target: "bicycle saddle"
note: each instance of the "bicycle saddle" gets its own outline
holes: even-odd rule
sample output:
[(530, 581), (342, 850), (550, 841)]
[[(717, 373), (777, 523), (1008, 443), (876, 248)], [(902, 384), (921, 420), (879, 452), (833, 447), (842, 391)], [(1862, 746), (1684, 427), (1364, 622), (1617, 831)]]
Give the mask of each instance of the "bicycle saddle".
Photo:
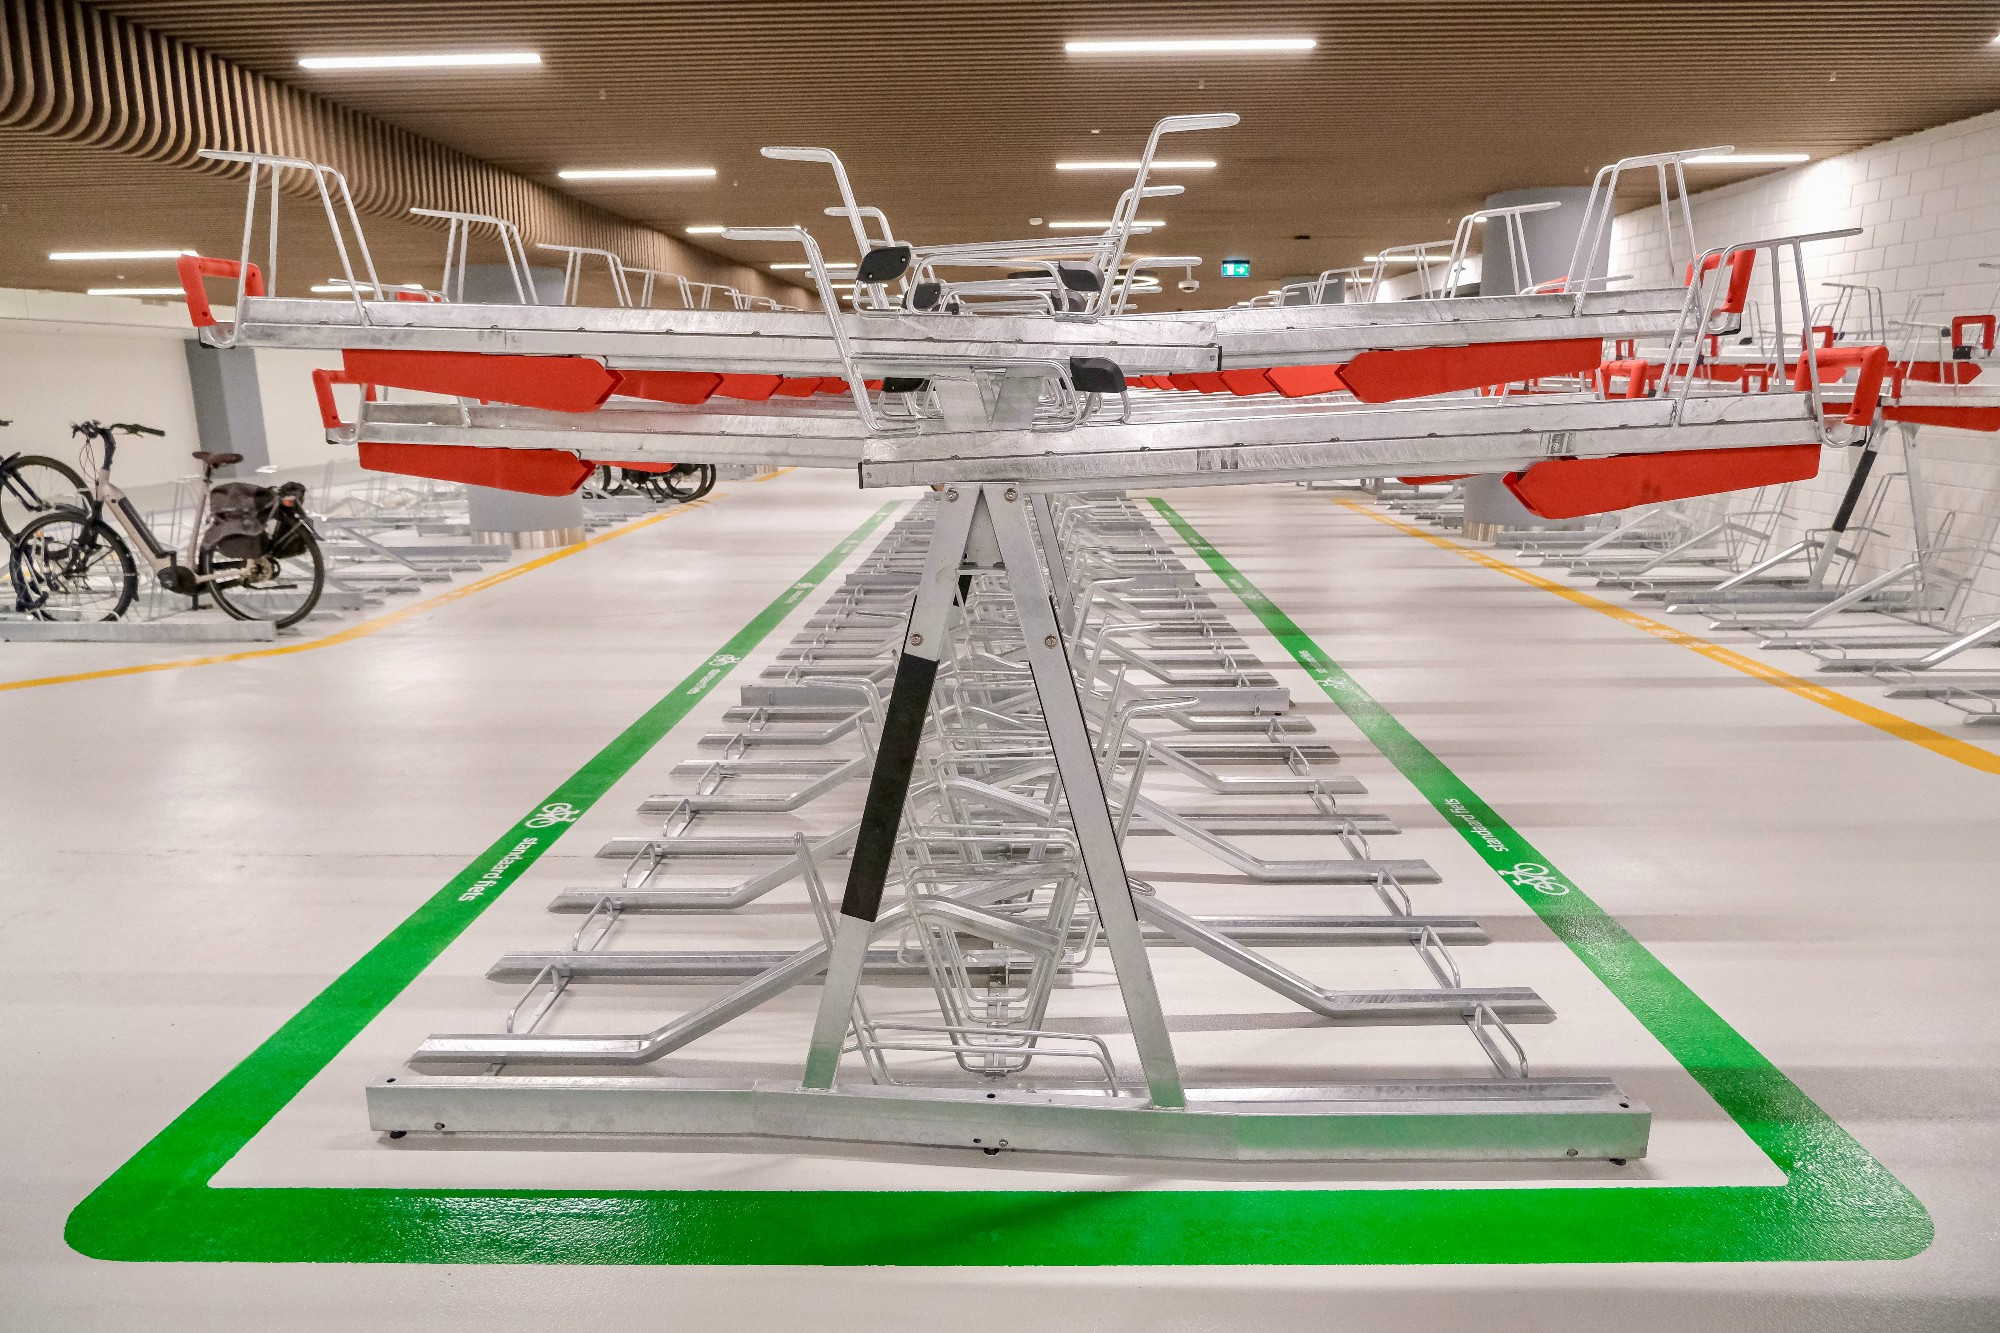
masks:
[(220, 467), (232, 465), (243, 461), (243, 455), (232, 452), (199, 451), (193, 451), (192, 457), (209, 467)]

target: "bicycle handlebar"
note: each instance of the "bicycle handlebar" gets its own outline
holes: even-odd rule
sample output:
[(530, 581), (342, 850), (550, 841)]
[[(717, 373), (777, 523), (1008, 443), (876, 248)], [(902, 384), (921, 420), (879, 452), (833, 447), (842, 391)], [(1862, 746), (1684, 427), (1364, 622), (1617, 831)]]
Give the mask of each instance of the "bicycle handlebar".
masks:
[(108, 439), (114, 431), (129, 435), (141, 435), (164, 437), (167, 432), (137, 423), (112, 423), (108, 426), (93, 420), (72, 424), (72, 434)]

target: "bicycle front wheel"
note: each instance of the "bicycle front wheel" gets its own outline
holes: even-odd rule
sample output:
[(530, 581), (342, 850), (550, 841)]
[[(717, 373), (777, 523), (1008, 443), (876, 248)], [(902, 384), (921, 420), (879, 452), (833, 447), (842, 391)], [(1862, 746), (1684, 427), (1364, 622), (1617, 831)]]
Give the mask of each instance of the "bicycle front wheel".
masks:
[(103, 523), (71, 510), (56, 509), (24, 525), (13, 540), (8, 566), (17, 608), (45, 620), (82, 621), (115, 621), (129, 608), (137, 593), (137, 573), (133, 555), (120, 535)]
[(0, 466), (0, 536), (10, 540), (35, 519), (55, 509), (65, 508), (88, 513), (90, 502), (87, 485), (75, 470), (59, 460), (45, 456), (21, 455)]
[(310, 530), (299, 530), (286, 537), (291, 553), (282, 557), (269, 554), (246, 560), (228, 558), (211, 549), (200, 553), (196, 571), (204, 580), (200, 585), (224, 612), (237, 619), (273, 622), (278, 629), (288, 628), (303, 620), (315, 607), (324, 588), (324, 560), (317, 542)]

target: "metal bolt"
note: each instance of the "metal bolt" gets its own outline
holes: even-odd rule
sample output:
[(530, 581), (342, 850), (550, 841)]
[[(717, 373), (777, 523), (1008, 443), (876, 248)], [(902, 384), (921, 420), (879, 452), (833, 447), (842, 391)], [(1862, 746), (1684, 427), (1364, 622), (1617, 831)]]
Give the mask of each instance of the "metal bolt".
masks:
[(446, 1127), (444, 1122), (435, 1122), (434, 1128), (440, 1131), (444, 1130)]
[(921, 646), (923, 642), (923, 636), (919, 633), (915, 633), (910, 636), (909, 642), (913, 646)]
[(1018, 492), (1016, 488), (1010, 487), (1003, 492), (1003, 498), (1010, 502), (1014, 501), (1018, 499)]
[(945, 493), (945, 497), (948, 502), (956, 502), (959, 498), (959, 493), (956, 488), (948, 488)]
[(1045, 636), (1045, 647), (1053, 648), (1057, 647), (1058, 642), (1057, 637), (1053, 634)]

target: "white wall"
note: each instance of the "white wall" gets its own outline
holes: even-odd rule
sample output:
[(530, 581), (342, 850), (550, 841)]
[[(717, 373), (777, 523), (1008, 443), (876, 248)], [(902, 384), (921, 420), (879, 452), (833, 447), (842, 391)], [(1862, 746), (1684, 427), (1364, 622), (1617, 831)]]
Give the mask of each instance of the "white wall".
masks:
[[(1414, 298), (1422, 294), (1426, 285), (1425, 276), (1412, 267), (1392, 266), (1385, 273), (1379, 300), (1402, 300)], [(1475, 254), (1464, 259), (1454, 279), (1459, 287), (1471, 286), (1476, 289), (1482, 271), (1482, 256)], [(1427, 278), (1429, 284), (1441, 283), (1445, 276), (1443, 264), (1435, 264), (1430, 267)]]
[[(168, 431), (165, 439), (140, 438), (121, 445), (114, 471), (120, 486), (144, 497), (147, 490), (199, 471), (188, 455), (200, 445), (183, 344), (194, 336), (182, 303), (0, 289), (0, 419), (12, 419), (15, 425), (0, 432), (0, 453), (36, 452), (74, 461), (78, 449), (68, 430), (78, 420), (135, 421)], [(309, 374), (314, 367), (339, 365), (339, 353), (260, 349), (256, 354), (263, 413), (272, 462), (282, 470), (318, 468), (332, 458), (352, 462), (356, 450), (326, 445)]]
[[(259, 349), (255, 354), (264, 421), (271, 462), (281, 470), (323, 466), (330, 458), (354, 463), (359, 451), (351, 446), (332, 447), (325, 441), (324, 430), (311, 380), (311, 372), (317, 368), (338, 369), (342, 363), (339, 351)], [(342, 415), (351, 420), (359, 390), (335, 390)]]
[[(1883, 288), (1890, 320), (1903, 319), (1913, 295), (1935, 293), (1921, 309), (1921, 323), (1943, 327), (1953, 315), (1993, 312), (2000, 271), (1979, 269), (1980, 260), (2000, 261), (2000, 111), (1896, 139), (1848, 154), (1697, 194), (1692, 198), (1697, 243), (1702, 246), (1859, 226), (1862, 235), (1808, 247), (1805, 267), (1815, 300), (1827, 294), (1828, 281), (1867, 283)], [(1933, 528), (1952, 513), (1951, 541), (1987, 543), (2000, 525), (2000, 436), (1925, 427), (1917, 437), (1925, 507)], [(1614, 231), (1610, 272), (1633, 275), (1637, 286), (1679, 283), (1682, 275), (1669, 267), (1658, 206), (1618, 218)], [(1794, 487), (1795, 529), (1825, 523), (1849, 479), (1853, 452), (1829, 458), (1817, 480)], [(1865, 566), (1884, 569), (1912, 548), (1907, 491), (1898, 481), (1891, 488)], [(1987, 571), (1970, 610), (2000, 610), (2000, 570)], [(1886, 436), (1876, 474), (1904, 471), (1899, 431)], [(1752, 290), (1768, 296), (1768, 277), (1761, 261)], [(1986, 378), (2000, 382), (2000, 365), (1985, 371)], [(1796, 327), (1797, 315), (1787, 310), (1788, 326)]]
[[(129, 487), (171, 480), (194, 470), (187, 452), (198, 446), (193, 402), (182, 347), (184, 335), (152, 310), (129, 300), (9, 291), (0, 292), (0, 418), (11, 418), (15, 424), (0, 433), (0, 451), (43, 453), (73, 462), (79, 442), (70, 436), (70, 425), (78, 420), (135, 421), (168, 431), (164, 440), (142, 439), (121, 450), (114, 474)], [(176, 313), (185, 328), (185, 308)]]

